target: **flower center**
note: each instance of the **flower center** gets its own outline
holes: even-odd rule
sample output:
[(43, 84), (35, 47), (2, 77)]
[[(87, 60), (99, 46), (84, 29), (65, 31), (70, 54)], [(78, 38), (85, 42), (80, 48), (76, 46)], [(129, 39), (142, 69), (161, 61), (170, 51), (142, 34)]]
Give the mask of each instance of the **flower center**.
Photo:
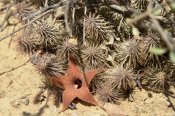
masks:
[(75, 78), (74, 82), (72, 83), (74, 83), (74, 87), (77, 89), (81, 88), (82, 84), (82, 81), (80, 79), (76, 78)]

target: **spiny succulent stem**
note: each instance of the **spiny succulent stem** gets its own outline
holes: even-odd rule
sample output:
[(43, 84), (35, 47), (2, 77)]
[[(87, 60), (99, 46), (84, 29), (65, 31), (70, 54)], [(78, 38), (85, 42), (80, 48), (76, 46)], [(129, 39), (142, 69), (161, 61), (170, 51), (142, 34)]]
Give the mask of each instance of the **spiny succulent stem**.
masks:
[(41, 15), (36, 18), (28, 23), (22, 26), (22, 27), (11, 33), (6, 35), (5, 37), (1, 38), (0, 37), (0, 41), (1, 41), (11, 36), (20, 31), (26, 27), (30, 25), (45, 15), (51, 12), (52, 11), (54, 10), (52, 9), (50, 10), (49, 10), (45, 12)]
[(136, 23), (142, 19), (148, 16), (150, 12), (147, 11), (143, 13), (132, 19), (129, 19), (127, 22), (132, 25), (132, 24)]
[(0, 75), (2, 75), (9, 72), (13, 71), (27, 64), (30, 60), (31, 59), (28, 60), (22, 64), (7, 71), (1, 72)]
[(162, 38), (166, 43), (169, 49), (172, 51), (174, 50), (174, 48), (169, 39), (167, 35), (167, 34), (160, 25), (159, 23), (155, 18), (151, 12), (155, 11), (158, 9), (160, 9), (160, 6), (159, 6), (155, 8), (156, 10), (155, 10), (151, 7), (152, 5), (151, 6), (152, 0), (150, 1), (150, 5), (148, 6), (149, 10), (147, 11), (150, 11), (149, 16), (151, 18), (154, 25), (157, 29), (157, 30), (162, 37)]
[(0, 12), (1, 12), (13, 6), (15, 3), (10, 3), (12, 4), (9, 4), (1, 8), (0, 7)]

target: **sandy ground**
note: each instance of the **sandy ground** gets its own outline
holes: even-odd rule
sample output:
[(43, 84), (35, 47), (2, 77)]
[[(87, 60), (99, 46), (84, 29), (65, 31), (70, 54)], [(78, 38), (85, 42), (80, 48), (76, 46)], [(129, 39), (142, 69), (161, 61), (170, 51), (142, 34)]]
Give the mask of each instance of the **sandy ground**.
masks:
[[(48, 100), (47, 106), (45, 101), (38, 104), (34, 104), (34, 99), (40, 90), (39, 85), (40, 87), (41, 81), (41, 77), (33, 66), (30, 62), (23, 64), (28, 60), (28, 56), (23, 56), (16, 52), (15, 46), (15, 42), (12, 42), (12, 45), (9, 49), (8, 46), (10, 38), (8, 38), (0, 42), (0, 116), (36, 116), (34, 115), (43, 116), (99, 116), (108, 116), (105, 112), (97, 106), (86, 106), (79, 103), (77, 105), (78, 110), (73, 110), (69, 109), (64, 112), (59, 113), (61, 106), (59, 108), (54, 105), (52, 95)], [(151, 93), (152, 97), (151, 98), (145, 90), (141, 91), (137, 89), (133, 95), (134, 100), (131, 102), (127, 100), (121, 102), (121, 104), (117, 106), (130, 116), (175, 116), (175, 114), (167, 97), (162, 94)], [(2, 37), (6, 34), (12, 31), (13, 26), (9, 26), (6, 30), (0, 33), (0, 37)], [(175, 99), (170, 98), (172, 104), (175, 104)], [(46, 94), (47, 97), (47, 93)]]

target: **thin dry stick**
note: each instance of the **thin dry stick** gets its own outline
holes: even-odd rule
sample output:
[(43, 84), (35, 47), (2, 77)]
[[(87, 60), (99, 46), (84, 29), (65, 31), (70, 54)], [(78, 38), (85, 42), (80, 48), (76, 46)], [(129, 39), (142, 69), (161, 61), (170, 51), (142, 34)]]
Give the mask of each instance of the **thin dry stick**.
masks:
[(132, 25), (132, 24), (136, 23), (141, 20), (148, 16), (150, 13), (150, 11), (147, 11), (143, 13), (132, 19), (128, 19), (128, 21), (127, 22)]
[[(12, 40), (13, 40), (13, 36), (11, 36), (8, 46), (8, 48), (10, 48)], [(13, 27), (13, 33), (15, 30), (16, 26)]]
[[(150, 12), (149, 15), (150, 19), (151, 18), (154, 25), (157, 29), (157, 30), (161, 36), (162, 38), (166, 43), (170, 51), (171, 49), (171, 52), (174, 48), (170, 41), (168, 36), (167, 35), (167, 34), (160, 25), (158, 21), (156, 20), (154, 15)], [(153, 11), (156, 11), (152, 8), (152, 4), (153, 2), (152, 1), (154, 0), (150, 0), (149, 6), (148, 7), (149, 11), (155, 12)], [(155, 7), (156, 10), (161, 8), (160, 7), (159, 5), (156, 9)]]
[(23, 18), (24, 21), (32, 18), (36, 16), (41, 14), (42, 13), (47, 11), (51, 9), (54, 9), (60, 6), (62, 3), (66, 1), (67, 0), (64, 0), (60, 2), (51, 6), (45, 7), (37, 12), (36, 12), (32, 14), (27, 17)]
[(9, 72), (13, 71), (27, 64), (30, 60), (31, 59), (28, 60), (24, 63), (16, 67), (11, 69), (12, 70), (5, 71), (0, 73), (0, 75), (2, 75)]
[(1, 12), (13, 6), (15, 3), (11, 3), (13, 4), (9, 4), (1, 8), (0, 7), (0, 12)]
[(66, 30), (69, 34), (71, 37), (72, 35), (71, 31), (68, 20), (70, 7), (70, 1), (67, 0), (66, 3), (66, 7), (64, 15), (65, 20), (64, 18)]
[(170, 103), (169, 108), (170, 106), (173, 110), (174, 111), (175, 111), (175, 107), (173, 103), (169, 97), (169, 95), (165, 93), (163, 94), (167, 97), (167, 101)]
[(139, 15), (132, 19), (129, 19), (127, 22), (132, 25), (135, 23), (136, 23), (141, 20), (148, 16), (150, 15), (148, 14), (151, 14), (161, 8), (161, 6), (158, 6), (153, 9), (152, 7), (151, 9), (151, 2), (150, 0), (150, 5), (149, 3), (147, 10), (148, 8), (148, 10), (144, 12), (139, 14)]
[(120, 29), (123, 23), (124, 18), (123, 16), (119, 23), (119, 25), (117, 29), (119, 32), (120, 30)]

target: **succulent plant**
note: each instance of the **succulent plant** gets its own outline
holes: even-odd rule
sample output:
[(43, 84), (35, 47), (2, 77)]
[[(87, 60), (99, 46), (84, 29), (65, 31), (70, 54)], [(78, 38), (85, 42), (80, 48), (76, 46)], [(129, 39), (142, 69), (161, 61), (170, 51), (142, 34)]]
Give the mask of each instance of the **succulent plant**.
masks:
[(74, 26), (74, 27), (72, 31), (73, 36), (76, 37), (79, 44), (83, 44), (83, 33), (82, 35), (83, 31), (83, 27), (81, 23), (79, 22), (75, 22), (73, 26)]
[(155, 47), (161, 48), (165, 45), (164, 44), (161, 40), (161, 39), (158, 35), (157, 33), (150, 31), (148, 31), (148, 34), (146, 36), (142, 37), (142, 41), (140, 45), (141, 47), (140, 46), (142, 53), (142, 59), (144, 59), (142, 63), (147, 66), (151, 66), (149, 67), (153, 66), (153, 67), (157, 65), (158, 66), (160, 67), (161, 63), (161, 57), (154, 54), (150, 53), (150, 49), (153, 48), (157, 48)]
[(129, 89), (125, 91), (119, 90), (121, 91), (118, 91), (119, 98), (125, 100), (127, 99), (128, 101), (133, 102), (134, 100), (133, 94), (135, 93), (135, 89), (130, 89), (129, 91)]
[(21, 18), (27, 17), (28, 16), (33, 13), (34, 13), (34, 10), (31, 6), (30, 8), (30, 4), (29, 4), (24, 1), (25, 2), (20, 2), (14, 7), (16, 7), (16, 11), (19, 15)]
[(131, 6), (137, 9), (146, 10), (148, 5), (148, 2), (150, 1), (146, 0), (133, 0), (131, 4)]
[(127, 40), (127, 38), (131, 38), (132, 36), (132, 29), (127, 23), (125, 18), (123, 14), (118, 13), (114, 12), (116, 13), (113, 13), (113, 19), (112, 17), (113, 23), (114, 24), (116, 28), (115, 29), (117, 33), (117, 36), (121, 38), (123, 40)]
[(117, 62), (121, 63), (122, 64), (126, 67), (137, 68), (138, 64), (139, 65), (141, 61), (140, 53), (141, 55), (140, 46), (140, 42), (134, 39), (130, 39), (130, 40), (125, 41), (117, 45), (116, 51), (117, 53), (116, 58), (115, 58)]
[(33, 50), (31, 45), (29, 45), (31, 44), (27, 42), (25, 38), (24, 40), (25, 37), (21, 36), (20, 35), (16, 41), (17, 43), (17, 51), (21, 52), (23, 54), (29, 53), (29, 55), (32, 51)]
[(104, 17), (104, 19), (110, 22), (112, 20), (111, 17), (112, 17), (114, 12), (113, 11), (112, 12), (110, 8), (109, 10), (109, 7), (104, 5), (105, 6), (102, 6), (99, 8), (97, 13), (103, 17)]
[(110, 8), (106, 6), (101, 6), (98, 11), (98, 14), (103, 17), (104, 17), (105, 20), (109, 22), (109, 24), (113, 25), (114, 34), (118, 37), (120, 37), (121, 40), (126, 40), (127, 38), (131, 38), (132, 36), (132, 30), (131, 30), (132, 28), (127, 24), (126, 20), (126, 16), (122, 13), (111, 10), (113, 9), (108, 9)]
[(47, 53), (43, 54), (39, 53), (36, 53), (31, 56), (31, 61), (37, 69), (41, 74), (47, 77), (52, 77), (59, 76), (65, 74), (66, 69), (67, 67), (66, 62), (68, 61), (63, 60), (56, 56), (52, 54)]
[(89, 36), (88, 40), (86, 40), (90, 42), (89, 43), (98, 45), (102, 43), (106, 40), (108, 40), (108, 34), (113, 33), (113, 29), (112, 29), (113, 27), (109, 25), (110, 24), (106, 21), (100, 16), (99, 15), (97, 16), (94, 14), (90, 14), (90, 15), (85, 17), (85, 31), (87, 35), (88, 36)]
[(24, 35), (19, 36), (16, 41), (17, 43), (17, 51), (18, 51), (23, 54), (31, 54), (36, 50), (36, 46), (32, 43), (29, 41), (27, 33), (26, 35), (22, 34)]
[(172, 75), (171, 74), (166, 72), (166, 71), (159, 69), (153, 68), (155, 69), (147, 69), (145, 72), (145, 77), (143, 78), (143, 82), (142, 82), (145, 88), (146, 88), (155, 92), (161, 92), (163, 93), (168, 91), (170, 87), (169, 79)]
[[(46, 1), (44, 0), (31, 0), (29, 1), (36, 5), (40, 6), (44, 6)], [(47, 5), (51, 6), (49, 5), (54, 5), (54, 4), (59, 2), (59, 0), (48, 0), (48, 1)]]
[(119, 91), (124, 91), (133, 90), (136, 84), (134, 79), (134, 75), (135, 75), (132, 69), (128, 68), (124, 68), (122, 65), (118, 65), (113, 68), (112, 69), (108, 69), (106, 73), (107, 73), (107, 78), (111, 80), (114, 87)]
[(77, 45), (71, 42), (71, 40), (69, 36), (69, 34), (68, 36), (67, 34), (63, 36), (64, 38), (63, 42), (58, 44), (57, 51), (57, 55), (63, 58), (64, 58), (68, 59), (71, 53), (71, 55), (73, 55), (79, 62), (79, 56), (80, 58), (79, 54), (79, 50)]
[(101, 81), (101, 83), (97, 88), (97, 94), (100, 101), (104, 102), (117, 103), (119, 99), (119, 96), (116, 90), (115, 88), (114, 90), (114, 88), (109, 81), (107, 81), (103, 83)]
[(37, 22), (37, 23), (33, 25), (34, 29), (33, 32), (34, 38), (38, 38), (39, 39), (41, 43), (44, 48), (50, 50), (48, 49), (56, 50), (58, 44), (62, 42), (62, 35), (64, 32), (63, 25), (60, 23), (55, 23), (54, 19), (52, 19), (51, 15), (50, 17), (45, 20), (46, 19), (42, 19), (42, 20)]
[(97, 4), (102, 2), (102, 0), (91, 0), (87, 1), (87, 3), (88, 5)]
[(107, 64), (106, 61), (107, 56), (104, 50), (99, 47), (95, 46), (90, 46), (86, 47), (86, 48), (82, 50), (82, 55), (83, 63), (84, 63), (86, 68), (88, 67), (94, 69), (94, 68), (98, 68), (102, 66), (105, 66)]
[[(104, 75), (104, 71), (100, 71), (102, 72), (98, 72), (95, 76), (91, 81), (89, 86), (90, 88), (90, 90), (92, 94), (97, 92), (97, 88), (98, 88), (100, 84), (104, 83), (106, 81), (104, 77), (103, 79)], [(90, 69), (86, 69), (84, 70), (88, 70)]]
[(60, 88), (56, 86), (52, 85), (51, 86), (49, 89), (49, 90), (54, 97), (54, 102), (56, 106), (59, 106), (62, 101), (63, 90)]

